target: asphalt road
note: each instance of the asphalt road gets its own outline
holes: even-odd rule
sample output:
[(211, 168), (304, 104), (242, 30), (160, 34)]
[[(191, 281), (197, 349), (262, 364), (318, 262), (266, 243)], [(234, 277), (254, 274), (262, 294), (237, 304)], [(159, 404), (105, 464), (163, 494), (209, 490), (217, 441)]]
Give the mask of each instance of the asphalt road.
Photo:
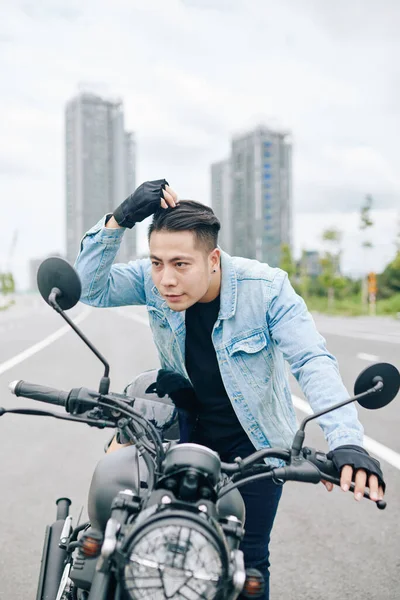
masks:
[[(271, 541), (271, 560), (272, 566), (271, 599), (367, 599), (394, 600), (400, 597), (400, 471), (392, 465), (382, 462), (388, 486), (386, 511), (380, 511), (369, 501), (355, 502), (352, 496), (337, 489), (329, 494), (322, 485), (286, 484)], [(1, 458), (0, 467), (0, 600), (34, 600), (45, 525), (53, 520), (55, 512), (54, 502), (57, 497), (67, 495), (73, 500), (72, 513), (75, 519), (85, 504), (92, 471), (103, 450), (103, 446), (109, 434), (78, 425), (45, 418), (5, 415), (0, 422)], [(10, 395), (7, 383), (18, 378), (66, 389), (81, 386), (96, 388), (102, 372), (101, 365), (73, 332), (62, 335), (36, 352), (25, 353), (18, 365), (18, 355), (64, 326), (63, 320), (36, 296), (22, 299), (14, 309), (0, 314), (0, 405), (7, 407), (33, 407), (36, 403)], [(119, 392), (134, 375), (157, 365), (156, 353), (142, 307), (118, 309), (94, 309), (83, 315), (81, 327), (111, 363), (112, 390)], [(351, 390), (356, 376), (368, 363), (377, 360), (390, 361), (400, 368), (400, 322), (384, 320), (331, 319), (316, 316), (316, 322), (327, 340), (328, 348), (337, 356), (346, 386)], [(359, 411), (367, 435), (400, 454), (400, 397), (381, 411)], [(307, 445), (327, 449), (317, 425), (311, 424), (306, 437)], [(82, 305), (70, 311), (72, 315), (82, 314), (86, 309)], [(293, 379), (293, 393), (301, 397), (301, 392)]]

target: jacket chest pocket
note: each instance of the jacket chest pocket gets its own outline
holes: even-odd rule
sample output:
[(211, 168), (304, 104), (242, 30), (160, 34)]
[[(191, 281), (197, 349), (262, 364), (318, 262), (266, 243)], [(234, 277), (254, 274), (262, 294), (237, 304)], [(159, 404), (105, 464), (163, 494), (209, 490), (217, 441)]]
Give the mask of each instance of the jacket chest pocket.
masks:
[(266, 383), (270, 380), (272, 372), (272, 354), (269, 340), (261, 331), (232, 342), (227, 348), (227, 352), (235, 370), (237, 369), (246, 381), (253, 387), (265, 389)]

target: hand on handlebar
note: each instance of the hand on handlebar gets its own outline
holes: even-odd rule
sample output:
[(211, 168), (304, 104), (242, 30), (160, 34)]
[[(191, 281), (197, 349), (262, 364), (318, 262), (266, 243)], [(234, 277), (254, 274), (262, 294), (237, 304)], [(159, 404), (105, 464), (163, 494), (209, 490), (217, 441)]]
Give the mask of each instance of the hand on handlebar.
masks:
[[(376, 502), (383, 499), (385, 489), (385, 485), (381, 468), (378, 460), (370, 456), (366, 450), (359, 446), (346, 445), (338, 447), (327, 455), (332, 460), (340, 475), (340, 487), (345, 492), (350, 490), (354, 491), (355, 500), (360, 501), (364, 495), (366, 486), (369, 488), (369, 495), (370, 499)], [(330, 481), (322, 480), (329, 492), (334, 488)], [(351, 485), (354, 480), (354, 486)]]
[[(370, 499), (374, 501), (382, 500), (384, 496), (383, 486), (379, 486), (379, 484), (377, 476), (372, 474), (368, 476), (367, 472), (364, 470), (357, 470), (355, 473), (355, 483), (354, 496), (357, 501), (361, 500), (364, 494), (366, 485), (368, 486), (370, 491)], [(353, 477), (353, 467), (349, 465), (345, 465), (341, 472), (340, 486), (343, 491), (348, 491)]]
[[(357, 501), (359, 501), (363, 498), (366, 486), (369, 487), (369, 493), (370, 499), (376, 502), (384, 498), (384, 492), (382, 486), (379, 486), (378, 478), (374, 475), (370, 475), (369, 478), (365, 470), (358, 470), (355, 475), (354, 488), (354, 496)], [(353, 467), (349, 465), (345, 465), (343, 468), (341, 473), (340, 484), (341, 489), (345, 492), (349, 491), (353, 478)], [(321, 481), (329, 492), (333, 491), (334, 484), (323, 479)]]

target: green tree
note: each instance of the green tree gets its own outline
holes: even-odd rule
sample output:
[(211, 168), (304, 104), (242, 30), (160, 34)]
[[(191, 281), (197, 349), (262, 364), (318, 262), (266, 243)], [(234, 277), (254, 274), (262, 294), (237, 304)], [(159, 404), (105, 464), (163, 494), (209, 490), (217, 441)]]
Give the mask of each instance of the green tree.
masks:
[(0, 292), (4, 295), (10, 294), (15, 292), (15, 282), (12, 273), (0, 273)]
[(4, 296), (11, 295), (7, 303), (1, 302), (0, 300), (0, 310), (5, 310), (9, 308), (15, 303), (15, 301), (12, 296), (15, 291), (15, 284), (13, 276), (11, 273), (0, 273), (0, 296)]
[[(362, 206), (360, 212), (360, 229), (365, 232), (368, 228), (372, 227), (374, 224), (371, 217), (371, 211), (373, 203), (373, 199), (371, 195), (367, 194), (365, 198), (365, 202)], [(372, 247), (372, 243), (368, 240), (364, 240), (362, 245), (365, 247)]]
[(327, 228), (322, 235), (322, 240), (331, 247), (331, 251), (326, 251), (320, 262), (322, 269), (322, 274), (317, 278), (326, 290), (328, 298), (328, 309), (330, 310), (334, 307), (335, 291), (340, 291), (345, 287), (346, 283), (344, 279), (340, 274), (340, 261), (341, 251), (340, 246), (342, 238), (342, 232), (335, 228)]
[(286, 271), (290, 280), (292, 279), (296, 272), (296, 266), (292, 256), (291, 247), (287, 244), (282, 244), (281, 249), (281, 256), (280, 265), (279, 265), (282, 270)]
[(397, 252), (400, 253), (400, 210), (397, 217), (397, 231), (395, 240), (395, 244)]
[(299, 281), (298, 286), (300, 295), (305, 299), (309, 298), (310, 292), (311, 277), (308, 275), (306, 257), (306, 252), (307, 251), (303, 250), (299, 265)]
[(387, 298), (393, 295), (393, 294), (400, 293), (400, 251), (399, 249), (394, 259), (388, 264), (384, 270), (378, 277), (378, 296), (381, 298)]
[[(362, 243), (363, 253), (363, 262), (366, 269), (362, 282), (361, 295), (362, 304), (367, 307), (368, 299), (368, 287), (367, 274), (372, 269), (368, 268), (369, 263), (368, 250), (372, 250), (373, 245), (370, 239), (364, 234)], [(361, 231), (367, 233), (368, 231), (374, 224), (371, 217), (371, 211), (373, 203), (373, 198), (370, 194), (366, 194), (365, 201), (360, 210), (360, 223), (359, 227)]]
[(320, 261), (322, 269), (322, 273), (319, 275), (318, 280), (325, 289), (327, 293), (328, 301), (328, 309), (332, 310), (334, 306), (335, 297), (339, 295), (341, 291), (345, 289), (347, 284), (346, 279), (339, 274), (337, 268), (337, 256), (328, 252), (327, 251)]
[(326, 241), (331, 243), (337, 247), (339, 248), (340, 247), (340, 243), (342, 239), (342, 232), (336, 228), (332, 227), (327, 229), (323, 231), (322, 237), (323, 241)]

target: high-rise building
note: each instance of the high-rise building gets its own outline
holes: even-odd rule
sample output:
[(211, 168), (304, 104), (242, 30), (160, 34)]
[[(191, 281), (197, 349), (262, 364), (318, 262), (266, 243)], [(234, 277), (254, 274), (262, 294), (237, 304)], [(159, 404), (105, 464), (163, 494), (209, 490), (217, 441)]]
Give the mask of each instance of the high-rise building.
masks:
[(291, 154), (291, 141), (288, 132), (275, 131), (262, 125), (253, 130), (234, 137), (232, 141), (230, 162), (230, 186), (226, 186), (223, 191), (227, 190), (228, 197), (222, 200), (215, 193), (218, 170), (217, 163), (212, 168), (212, 206), (230, 205), (230, 211), (221, 217), (222, 228), (228, 227), (231, 243), (230, 253), (266, 262), (273, 266), (279, 266), (282, 245), (286, 244), (292, 247), (292, 196), (291, 183), (292, 177)]
[[(134, 134), (125, 131), (123, 106), (121, 101), (106, 99), (95, 93), (84, 91), (69, 101), (66, 108), (66, 191), (67, 259), (73, 263), (79, 251), (79, 245), (83, 234), (95, 224), (105, 213), (113, 211), (135, 188), (135, 145)], [(126, 232), (116, 260), (125, 262), (136, 256), (136, 235), (134, 229)]]
[(299, 263), (300, 269), (302, 269), (306, 275), (312, 277), (316, 277), (321, 275), (322, 269), (321, 260), (322, 256), (321, 253), (315, 250), (304, 250), (300, 259)]
[(231, 197), (231, 168), (229, 160), (225, 160), (215, 163), (211, 167), (211, 187), (212, 207), (221, 224), (221, 230), (219, 236), (219, 244), (223, 250), (231, 254), (233, 250), (232, 245), (232, 223), (231, 212), (232, 208)]

